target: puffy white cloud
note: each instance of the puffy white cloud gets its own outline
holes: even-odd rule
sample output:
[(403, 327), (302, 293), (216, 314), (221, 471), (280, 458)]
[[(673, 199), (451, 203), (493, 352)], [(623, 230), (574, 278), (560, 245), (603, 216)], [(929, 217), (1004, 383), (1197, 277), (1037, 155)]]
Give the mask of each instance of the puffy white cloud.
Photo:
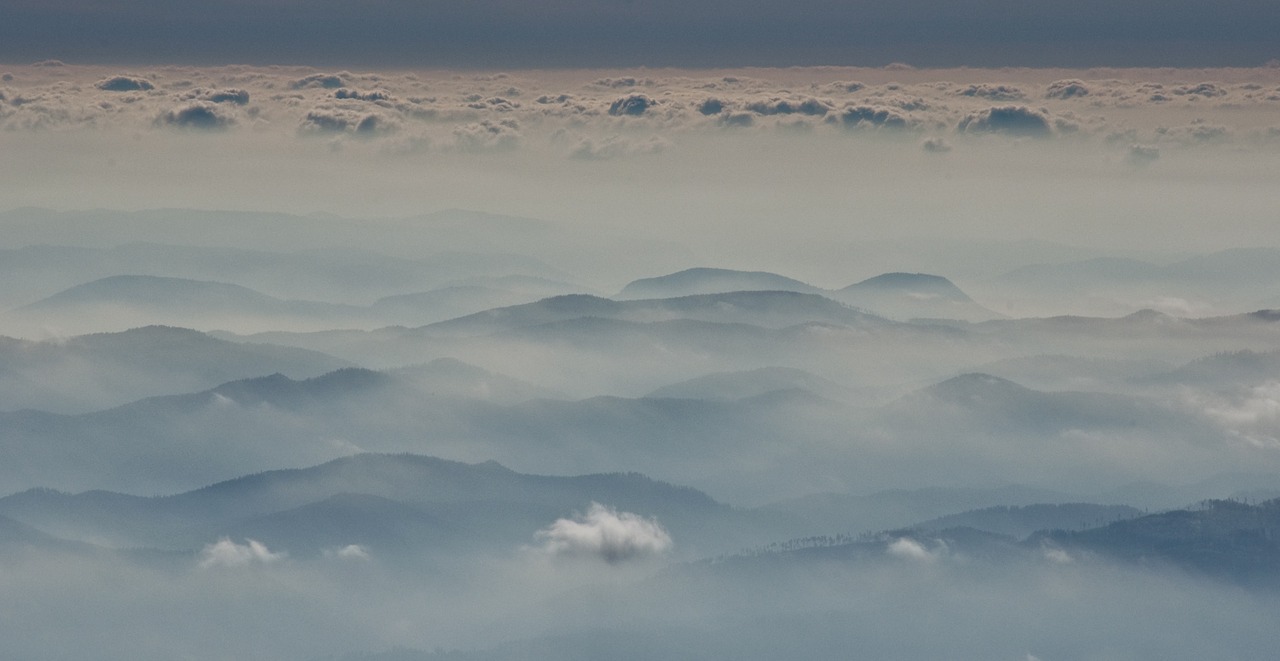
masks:
[(670, 550), (673, 544), (671, 537), (656, 520), (627, 512), (620, 512), (593, 501), (585, 514), (574, 518), (561, 518), (535, 534), (542, 544), (541, 549), (550, 555), (594, 558), (613, 564), (660, 555)]
[(244, 544), (239, 544), (226, 537), (220, 539), (215, 543), (206, 545), (199, 554), (199, 567), (203, 569), (218, 567), (240, 567), (269, 564), (277, 562), (287, 557), (287, 553), (270, 551), (264, 544), (252, 539), (246, 539)]
[(932, 550), (925, 547), (920, 541), (907, 537), (901, 537), (888, 544), (886, 551), (889, 555), (906, 560), (923, 563), (932, 563), (938, 560), (946, 551), (946, 546), (939, 541), (936, 548)]

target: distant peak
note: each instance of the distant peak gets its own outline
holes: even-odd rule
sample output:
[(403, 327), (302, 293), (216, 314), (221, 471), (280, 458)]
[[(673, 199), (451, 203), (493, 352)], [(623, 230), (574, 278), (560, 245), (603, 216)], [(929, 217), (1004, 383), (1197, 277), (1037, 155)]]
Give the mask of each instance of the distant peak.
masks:
[(1160, 322), (1176, 319), (1165, 313), (1152, 309), (1144, 308), (1126, 316), (1122, 319), (1133, 321)]
[(867, 279), (850, 286), (849, 288), (893, 288), (897, 289), (910, 288), (917, 288), (937, 290), (949, 290), (960, 291), (950, 280), (942, 276), (921, 273), (889, 272)]

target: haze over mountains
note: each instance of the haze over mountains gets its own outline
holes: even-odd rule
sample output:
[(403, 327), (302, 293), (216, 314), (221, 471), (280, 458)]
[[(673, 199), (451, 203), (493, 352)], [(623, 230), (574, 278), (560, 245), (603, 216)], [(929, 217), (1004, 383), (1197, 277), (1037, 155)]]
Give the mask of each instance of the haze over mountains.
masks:
[[(1138, 304), (1109, 315), (1080, 315), (1093, 288), (1210, 296), (1275, 267), (1266, 251), (1175, 260), (1138, 278), (1100, 267), (1072, 286), (1072, 266), (976, 267), (960, 280), (912, 269), (850, 274), (818, 286), (773, 271), (699, 267), (653, 243), (636, 242), (624, 261), (574, 254), (588, 240), (550, 222), (456, 212), (356, 226), (343, 217), (191, 212), (43, 212), (9, 211), (0, 271), (13, 279), (1, 317), (0, 393), (0, 589), (33, 597), (0, 626), (1, 649), (20, 658), (74, 658), (92, 638), (106, 659), (228, 656), (267, 659), (774, 658), (846, 658), (852, 649), (885, 658), (1052, 658), (1245, 656), (1275, 640), (1261, 618), (1280, 604), (1274, 506), (1280, 494), (1280, 313), (1240, 302), (1266, 298), (1266, 282), (1196, 313)], [(1106, 650), (1062, 629), (1092, 630), (1125, 618), (1125, 630), (1104, 635)], [(915, 636), (895, 611), (938, 622), (936, 636)], [(1194, 644), (1150, 643), (1173, 626), (1195, 632)], [(34, 245), (73, 228), (83, 245)], [(998, 635), (989, 618), (1018, 623), (1018, 633)], [(82, 622), (83, 631), (63, 641), (60, 621)], [(1007, 314), (1020, 305), (1053, 315)]]

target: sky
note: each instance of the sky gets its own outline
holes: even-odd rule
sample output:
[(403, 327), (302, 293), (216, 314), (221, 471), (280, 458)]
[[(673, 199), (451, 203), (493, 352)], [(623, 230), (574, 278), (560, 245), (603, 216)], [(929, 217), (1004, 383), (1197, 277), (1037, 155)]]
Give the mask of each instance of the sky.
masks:
[(189, 64), (306, 64), (323, 66), (492, 68), (535, 67), (882, 65), (901, 61), (917, 66), (1258, 66), (1280, 55), (1280, 14), (1271, 0), (1143, 0), (1062, 2), (1054, 0), (909, 0), (897, 3), (827, 0), (800, 0), (796, 2), (716, 0), (560, 0), (532, 3), (515, 0), (379, 0), (368, 2), (280, 0), (187, 2), (183, 0), (7, 0), (0, 30), (0, 61), (72, 60), (132, 64), (158, 61)]

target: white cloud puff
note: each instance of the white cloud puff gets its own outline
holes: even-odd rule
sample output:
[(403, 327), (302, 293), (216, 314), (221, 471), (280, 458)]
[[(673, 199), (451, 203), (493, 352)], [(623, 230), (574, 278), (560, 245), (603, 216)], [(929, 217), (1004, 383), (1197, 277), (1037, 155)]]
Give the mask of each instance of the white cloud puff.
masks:
[(947, 548), (945, 544), (939, 540), (937, 547), (931, 550), (925, 547), (920, 541), (907, 537), (901, 537), (888, 544), (886, 551), (889, 555), (906, 560), (928, 564), (936, 561), (946, 552)]
[(220, 539), (215, 543), (206, 545), (199, 554), (199, 565), (203, 570), (218, 567), (240, 567), (269, 564), (282, 560), (288, 555), (282, 552), (278, 553), (270, 551), (264, 544), (252, 539), (246, 539), (244, 544), (239, 544), (225, 537)]
[(541, 549), (550, 555), (559, 556), (596, 558), (610, 564), (614, 564), (661, 555), (670, 550), (673, 544), (671, 537), (656, 520), (627, 512), (619, 512), (606, 506), (592, 502), (586, 514), (571, 518), (561, 518), (535, 534), (542, 544)]

